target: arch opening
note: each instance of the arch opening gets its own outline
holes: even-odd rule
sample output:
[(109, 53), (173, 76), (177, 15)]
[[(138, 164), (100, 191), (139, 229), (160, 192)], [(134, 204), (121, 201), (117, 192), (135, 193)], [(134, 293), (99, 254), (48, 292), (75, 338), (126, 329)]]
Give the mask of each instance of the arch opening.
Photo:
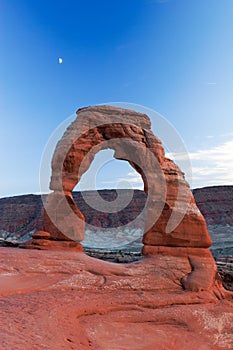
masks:
[[(85, 229), (84, 238), (82, 244), (87, 254), (99, 258), (116, 262), (129, 262), (141, 259), (142, 240), (144, 229), (145, 219), (144, 214), (136, 224), (131, 227), (127, 227), (144, 209), (146, 201), (146, 195), (144, 191), (144, 184), (141, 176), (127, 161), (114, 158), (114, 149), (106, 149), (98, 152), (87, 170), (81, 177), (79, 182), (74, 188), (72, 192), (73, 199), (83, 215), (85, 219)], [(99, 203), (99, 201), (104, 201), (103, 208)]]
[(142, 178), (138, 172), (132, 167), (128, 161), (123, 160), (114, 158), (114, 149), (104, 149), (106, 150), (101, 150), (96, 154), (94, 159), (87, 170), (82, 176), (79, 182), (74, 188), (71, 192), (80, 191), (94, 190), (117, 189), (131, 189), (144, 190), (144, 184)]

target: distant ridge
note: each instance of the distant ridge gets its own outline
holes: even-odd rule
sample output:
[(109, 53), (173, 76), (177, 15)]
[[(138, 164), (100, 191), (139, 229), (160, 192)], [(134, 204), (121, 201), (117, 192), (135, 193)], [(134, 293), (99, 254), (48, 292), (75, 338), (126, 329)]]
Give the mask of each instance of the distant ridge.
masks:
[[(224, 255), (223, 250), (229, 250), (226, 255), (233, 254), (233, 186), (213, 186), (195, 189), (194, 188), (193, 193), (198, 206), (207, 221), (208, 228), (213, 240), (212, 250), (216, 250), (216, 254)], [(35, 230), (43, 225), (43, 205), (40, 195), (29, 194), (25, 195), (3, 198), (0, 199), (0, 239), (17, 240), (28, 240)], [(128, 206), (118, 213), (105, 213), (96, 211), (85, 202), (82, 196), (81, 192), (74, 192), (73, 197), (79, 208), (84, 215), (87, 223), (97, 227), (102, 227), (106, 228), (110, 227), (115, 228), (122, 226), (135, 219), (144, 207), (146, 199), (146, 194), (142, 191), (138, 190), (134, 190), (134, 194), (132, 199)], [(98, 194), (108, 201), (113, 201), (117, 196), (116, 190), (99, 190)], [(91, 202), (92, 198), (96, 196), (96, 191), (85, 191), (85, 196), (87, 196)], [(143, 221), (139, 223), (143, 228)], [(47, 195), (43, 195), (44, 200)], [(123, 192), (128, 190), (119, 190)]]
[(227, 185), (225, 186), (211, 186), (202, 188), (194, 189), (193, 193), (198, 206), (205, 218), (208, 224), (220, 225), (233, 225), (233, 186)]

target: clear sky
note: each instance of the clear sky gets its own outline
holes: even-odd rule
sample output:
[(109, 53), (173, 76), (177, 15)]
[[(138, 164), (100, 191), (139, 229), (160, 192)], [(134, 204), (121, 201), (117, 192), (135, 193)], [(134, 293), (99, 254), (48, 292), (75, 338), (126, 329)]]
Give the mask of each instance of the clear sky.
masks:
[[(40, 192), (39, 173), (41, 156), (48, 139), (56, 127), (80, 107), (112, 102), (130, 102), (146, 106), (160, 113), (174, 126), (183, 139), (190, 154), (193, 173), (192, 187), (198, 187), (233, 183), (233, 0), (69, 0), (63, 1), (1, 0), (0, 9), (0, 38), (1, 42), (0, 69), (0, 151), (1, 161), (0, 184), (0, 197), (19, 194)], [(96, 187), (111, 188), (118, 179), (129, 178), (137, 188), (142, 185), (126, 162), (111, 161), (102, 170)]]

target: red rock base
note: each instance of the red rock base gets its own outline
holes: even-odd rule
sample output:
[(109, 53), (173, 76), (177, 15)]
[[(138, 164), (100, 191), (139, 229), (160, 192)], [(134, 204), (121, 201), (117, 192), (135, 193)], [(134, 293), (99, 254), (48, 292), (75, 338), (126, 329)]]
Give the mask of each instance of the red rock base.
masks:
[[(53, 240), (46, 238), (45, 239), (41, 238), (32, 238), (32, 239), (24, 243), (19, 245), (19, 248), (29, 249), (48, 250), (63, 250), (61, 251), (67, 250), (71, 251), (82, 252), (84, 251), (82, 245), (78, 242), (71, 241)], [(32, 236), (35, 237), (35, 236), (36, 235)]]
[[(188, 249), (181, 257), (166, 253), (163, 247), (158, 247), (160, 253), (131, 264), (114, 264), (92, 258), (86, 255), (67, 250), (61, 251), (50, 251), (8, 248), (0, 248), (0, 303), (1, 307), (0, 320), (0, 350), (74, 349), (83, 350), (188, 350), (220, 350), (233, 349), (233, 310), (232, 293), (227, 293), (218, 281), (214, 280), (207, 290), (199, 291), (186, 291), (181, 281), (192, 272), (189, 259), (192, 252)], [(193, 257), (199, 256), (193, 251)], [(208, 258), (207, 252), (204, 258)]]

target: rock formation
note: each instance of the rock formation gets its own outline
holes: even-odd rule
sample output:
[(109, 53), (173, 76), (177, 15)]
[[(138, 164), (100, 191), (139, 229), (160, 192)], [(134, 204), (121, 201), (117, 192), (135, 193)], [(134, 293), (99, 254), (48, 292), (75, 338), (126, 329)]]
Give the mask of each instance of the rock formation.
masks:
[(211, 245), (211, 241), (204, 218), (197, 207), (191, 191), (179, 167), (171, 160), (166, 158), (161, 141), (153, 134), (148, 116), (132, 111), (109, 106), (87, 107), (78, 111), (76, 120), (70, 125), (57, 145), (52, 160), (52, 172), (50, 188), (53, 192), (47, 196), (44, 214), (44, 225), (25, 246), (29, 248), (52, 249), (63, 249), (68, 248), (82, 251), (81, 242), (84, 237), (85, 224), (83, 215), (73, 200), (72, 191), (90, 165), (96, 153), (103, 149), (110, 148), (114, 150), (114, 158), (127, 160), (141, 176), (144, 183), (144, 190), (147, 194), (145, 228), (143, 239), (144, 246), (142, 252), (144, 256), (151, 257), (168, 256), (181, 257), (188, 261), (191, 270), (189, 274), (185, 275), (180, 282), (185, 290), (196, 291), (206, 290), (219, 288), (216, 278), (217, 268), (211, 253), (207, 248)]
[[(110, 350), (204, 349), (229, 349), (233, 348), (232, 325), (233, 318), (232, 293), (224, 289), (214, 260), (208, 248), (211, 243), (204, 218), (197, 207), (193, 196), (181, 170), (170, 160), (165, 158), (161, 141), (151, 132), (149, 118), (142, 114), (113, 107), (102, 106), (86, 108), (78, 111), (78, 117), (69, 127), (57, 145), (52, 162), (52, 175), (50, 187), (53, 192), (47, 196), (44, 214), (43, 227), (34, 234), (33, 239), (24, 245), (27, 250), (7, 248), (0, 248), (0, 265), (1, 325), (0, 336), (2, 349), (50, 349)], [(73, 199), (72, 191), (82, 175), (89, 167), (96, 153), (103, 148), (112, 148), (115, 152), (115, 158), (127, 160), (142, 177), (147, 195), (145, 207), (145, 219), (143, 239), (143, 259), (131, 264), (114, 264), (92, 258), (83, 253), (81, 243), (84, 237), (85, 224), (83, 215)]]
[(10, 237), (13, 239), (19, 239), (30, 232), (35, 230), (43, 225), (43, 204), (40, 195), (23, 195), (22, 196), (18, 196), (0, 199), (0, 227), (1, 237), (5, 238)]
[(115, 151), (114, 158), (127, 160), (142, 177), (144, 184), (144, 189), (147, 194), (145, 233), (143, 237), (144, 253), (152, 252), (154, 246), (166, 246), (198, 248), (208, 248), (211, 244), (205, 221), (197, 207), (192, 194), (182, 172), (173, 162), (165, 157), (161, 142), (152, 132), (149, 118), (145, 115), (128, 110), (107, 106), (100, 106), (81, 109), (77, 112), (78, 117), (67, 129), (62, 138), (58, 143), (52, 161), (52, 174), (50, 187), (54, 192), (48, 196), (45, 208), (43, 231), (48, 232), (51, 240), (62, 241), (72, 240), (80, 243), (84, 237), (84, 217), (73, 200), (72, 191), (79, 181), (84, 172), (88, 169), (96, 153), (102, 149), (111, 148)]
[[(222, 256), (233, 255), (233, 242), (228, 244), (227, 241), (231, 238), (233, 231), (233, 186), (212, 186), (193, 190), (193, 194), (197, 205), (207, 223), (208, 231), (210, 232), (213, 244), (217, 241), (223, 241)], [(12, 197), (0, 198), (0, 239), (9, 238), (9, 240), (21, 241), (30, 238), (30, 232), (33, 233), (38, 229), (43, 227), (43, 204), (40, 195), (22, 195)], [(112, 227), (112, 228), (126, 225), (136, 218), (142, 211), (146, 202), (146, 195), (144, 191), (134, 190), (133, 198), (127, 206), (121, 211), (114, 213), (102, 212), (93, 208), (83, 199), (88, 197), (88, 202), (92, 203), (95, 199), (97, 195), (96, 191), (86, 191), (84, 197), (81, 192), (72, 192), (73, 197), (76, 204), (84, 216), (86, 224), (101, 228)], [(111, 203), (116, 197), (116, 190), (99, 190), (98, 195)], [(45, 202), (46, 195), (43, 196)], [(124, 192), (129, 190), (120, 190)], [(210, 249), (213, 250), (213, 245)], [(226, 251), (229, 247), (229, 252)]]
[[(174, 253), (177, 248), (166, 248), (166, 256), (162, 250), (152, 257), (133, 264), (114, 264), (94, 259), (82, 253), (73, 252), (66, 249), (62, 251), (28, 250), (9, 248), (0, 248), (0, 303), (1, 307), (0, 320), (0, 338), (1, 350), (63, 349), (84, 350), (178, 350), (195, 349), (210, 350), (229, 350), (233, 348), (233, 306), (230, 293), (226, 294), (222, 288), (212, 290), (211, 285), (212, 276), (209, 272), (201, 274), (202, 266), (196, 272), (196, 279), (202, 278), (208, 290), (202, 291), (184, 291), (181, 281), (185, 284), (192, 269), (184, 251), (179, 257)], [(203, 263), (205, 267), (209, 257), (205, 256)], [(196, 260), (193, 252), (192, 263)], [(216, 283), (221, 283), (216, 276)]]
[(212, 186), (208, 187), (195, 189), (193, 191), (194, 196), (199, 208), (206, 220), (207, 224), (212, 225), (233, 225), (233, 186)]

